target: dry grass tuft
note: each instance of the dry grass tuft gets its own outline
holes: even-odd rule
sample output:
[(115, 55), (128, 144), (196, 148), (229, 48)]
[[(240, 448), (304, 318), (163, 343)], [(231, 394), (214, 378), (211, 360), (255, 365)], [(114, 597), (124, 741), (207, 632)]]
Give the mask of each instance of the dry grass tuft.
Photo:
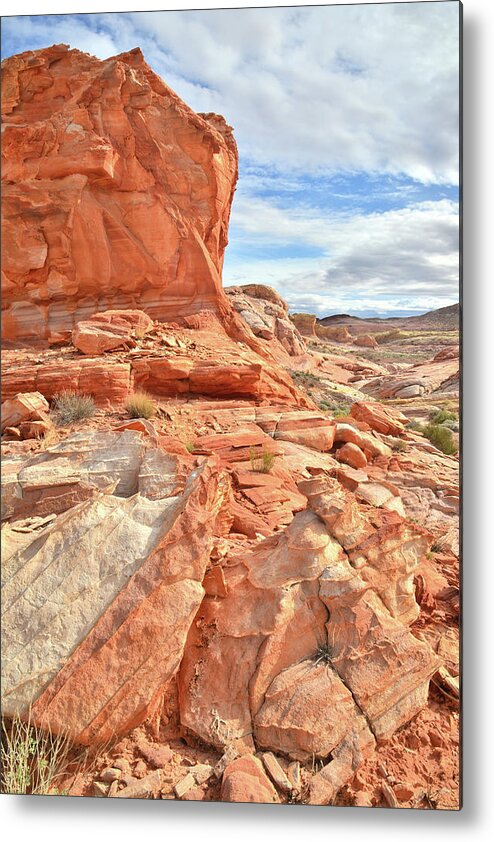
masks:
[(156, 411), (155, 401), (144, 391), (136, 391), (130, 396), (128, 398), (125, 403), (125, 408), (131, 418), (139, 418), (150, 419), (155, 415)]
[(259, 448), (250, 448), (250, 461), (252, 470), (256, 472), (265, 473), (270, 473), (276, 458), (276, 454), (261, 447)]
[(64, 734), (54, 735), (31, 724), (30, 717), (24, 722), (18, 716), (9, 721), (2, 719), (1, 768), (1, 792), (8, 794), (61, 794), (58, 787), (65, 775), (70, 761), (69, 754), (71, 747), (68, 737)]
[(70, 390), (66, 390), (54, 395), (53, 400), (53, 411), (52, 416), (54, 421), (57, 426), (62, 426), (91, 418), (96, 413), (96, 406), (92, 397), (88, 395), (82, 395)]

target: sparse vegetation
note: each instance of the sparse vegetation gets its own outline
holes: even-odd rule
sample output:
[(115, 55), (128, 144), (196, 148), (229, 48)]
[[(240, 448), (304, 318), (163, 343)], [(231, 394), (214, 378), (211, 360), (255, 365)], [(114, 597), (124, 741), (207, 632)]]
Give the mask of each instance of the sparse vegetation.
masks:
[(252, 470), (259, 473), (270, 473), (276, 458), (276, 454), (264, 448), (260, 447), (261, 448), (250, 448), (250, 461)]
[(456, 453), (458, 449), (453, 439), (452, 432), (447, 428), (441, 425), (429, 424), (423, 428), (423, 434), (431, 443), (445, 454), (448, 455), (452, 455)]
[(82, 395), (72, 390), (66, 390), (54, 395), (53, 400), (53, 409), (52, 418), (57, 426), (61, 426), (89, 419), (96, 413), (96, 406), (92, 397), (88, 395)]
[(433, 445), (447, 455), (452, 455), (456, 453), (458, 449), (454, 441), (451, 430), (442, 424), (438, 424), (430, 423), (426, 425), (416, 421), (408, 422), (407, 429), (420, 433), (426, 437)]
[(350, 412), (351, 408), (349, 404), (345, 403), (340, 403), (333, 401), (323, 400), (319, 402), (319, 407), (324, 411), (331, 412), (334, 417), (342, 417), (347, 416)]
[(58, 443), (59, 439), (59, 435), (54, 427), (50, 426), (48, 430), (42, 435), (40, 434), (36, 435), (36, 439), (40, 442), (40, 450), (45, 450), (53, 446)]
[(407, 429), (416, 432), (423, 433), (424, 427), (424, 425), (418, 421), (414, 420), (411, 421), (407, 423)]
[(70, 742), (65, 734), (53, 735), (36, 727), (28, 720), (23, 722), (18, 716), (9, 721), (2, 719), (1, 770), (1, 792), (11, 794), (60, 794), (57, 787), (66, 773), (69, 760)]
[(445, 409), (441, 409), (430, 416), (430, 422), (435, 425), (442, 424), (447, 421), (458, 422), (458, 416), (456, 412)]
[(321, 380), (318, 376), (308, 372), (299, 371), (291, 370), (289, 373), (294, 381), (298, 384), (307, 389), (312, 386), (317, 386), (321, 384)]
[(150, 419), (156, 414), (156, 408), (153, 400), (145, 391), (136, 391), (125, 401), (125, 408), (131, 418), (139, 418)]

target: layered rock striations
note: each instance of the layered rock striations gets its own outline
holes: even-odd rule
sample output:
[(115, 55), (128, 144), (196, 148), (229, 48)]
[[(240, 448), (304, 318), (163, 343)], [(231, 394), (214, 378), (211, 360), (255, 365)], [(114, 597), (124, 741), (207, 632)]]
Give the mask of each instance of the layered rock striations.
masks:
[(3, 62), (2, 107), (3, 129), (2, 152), (3, 235), (2, 295), (4, 339), (40, 338), (70, 330), (78, 320), (90, 317), (98, 310), (140, 308), (156, 319), (170, 319), (208, 309), (217, 312), (228, 308), (221, 289), (221, 275), (231, 204), (237, 178), (237, 150), (231, 129), (220, 115), (194, 113), (147, 65), (138, 49), (102, 61), (63, 44), (11, 57)]

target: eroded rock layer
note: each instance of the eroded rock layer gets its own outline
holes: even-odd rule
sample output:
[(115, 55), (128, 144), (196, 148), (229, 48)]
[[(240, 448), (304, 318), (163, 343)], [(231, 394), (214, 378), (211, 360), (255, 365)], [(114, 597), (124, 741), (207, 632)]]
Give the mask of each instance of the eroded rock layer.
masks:
[(171, 319), (205, 309), (217, 311), (228, 306), (221, 290), (221, 273), (232, 197), (237, 177), (237, 152), (231, 129), (220, 115), (195, 113), (147, 66), (139, 49), (101, 61), (63, 44), (11, 57), (3, 62), (2, 107), (3, 128), (2, 157), (3, 236), (2, 293), (4, 339), (37, 338), (63, 333), (98, 310), (140, 308), (155, 318)]

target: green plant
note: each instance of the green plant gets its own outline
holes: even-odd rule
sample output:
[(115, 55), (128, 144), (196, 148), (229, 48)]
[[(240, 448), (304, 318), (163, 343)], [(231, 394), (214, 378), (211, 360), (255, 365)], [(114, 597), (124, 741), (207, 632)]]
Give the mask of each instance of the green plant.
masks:
[(442, 409), (430, 415), (430, 422), (433, 424), (442, 424), (446, 421), (451, 421), (456, 422), (458, 419), (457, 413), (446, 409)]
[(458, 432), (459, 430), (459, 425), (458, 421), (448, 419), (442, 422), (442, 426), (443, 426), (450, 430), (454, 432)]
[(407, 429), (417, 432), (422, 433), (424, 429), (424, 425), (422, 423), (413, 420), (413, 421), (408, 422), (407, 427)]
[(270, 473), (276, 458), (276, 454), (262, 447), (260, 448), (250, 448), (249, 455), (250, 453), (250, 461), (252, 470), (261, 473)]
[(128, 397), (125, 403), (125, 408), (131, 418), (140, 418), (149, 419), (155, 415), (156, 409), (154, 401), (146, 392), (138, 390)]
[(321, 378), (311, 373), (301, 371), (291, 370), (290, 373), (294, 381), (307, 389), (308, 387), (313, 386), (319, 386), (321, 382)]
[(88, 395), (82, 395), (72, 390), (66, 390), (54, 395), (53, 400), (53, 418), (57, 427), (91, 418), (95, 414), (96, 406), (92, 397)]
[(54, 735), (37, 727), (30, 722), (30, 715), (26, 722), (16, 716), (8, 722), (2, 718), (1, 773), (1, 792), (12, 794), (59, 794), (57, 786), (66, 773), (69, 760), (70, 743), (66, 734)]
[(190, 441), (185, 444), (185, 446), (186, 448), (189, 453), (193, 453), (195, 449), (196, 446), (194, 442)]
[(446, 427), (439, 425), (429, 424), (423, 429), (423, 433), (429, 441), (446, 455), (452, 455), (456, 453), (458, 449), (453, 439), (451, 431)]
[(343, 403), (338, 403), (334, 401), (321, 400), (319, 404), (320, 409), (324, 411), (331, 412), (334, 417), (340, 417), (347, 416), (350, 412), (351, 408), (349, 404)]
[(350, 414), (350, 406), (347, 404), (341, 404), (337, 406), (337, 408), (333, 410), (333, 415), (335, 418), (340, 417), (344, 417)]

